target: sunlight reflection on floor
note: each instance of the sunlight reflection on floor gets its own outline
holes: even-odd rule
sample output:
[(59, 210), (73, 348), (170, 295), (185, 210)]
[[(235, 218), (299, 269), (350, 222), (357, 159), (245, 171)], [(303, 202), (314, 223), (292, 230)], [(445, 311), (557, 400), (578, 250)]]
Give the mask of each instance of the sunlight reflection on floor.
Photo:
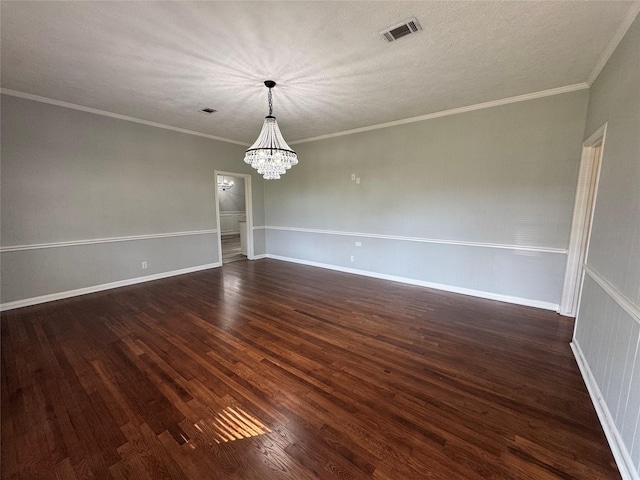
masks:
[(194, 426), (197, 430), (219, 444), (257, 436), (271, 432), (271, 430), (254, 417), (246, 412), (240, 407), (236, 406), (234, 407), (227, 407), (216, 415), (211, 419), (203, 419), (195, 423)]

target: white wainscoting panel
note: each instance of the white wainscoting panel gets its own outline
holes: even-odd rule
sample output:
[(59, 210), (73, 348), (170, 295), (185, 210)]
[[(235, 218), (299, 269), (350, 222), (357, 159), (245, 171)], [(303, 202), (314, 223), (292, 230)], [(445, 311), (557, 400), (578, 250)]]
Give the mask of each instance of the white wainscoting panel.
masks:
[(240, 234), (240, 227), (239, 222), (246, 221), (246, 216), (245, 212), (220, 212), (220, 223), (221, 235), (229, 235)]
[(583, 287), (572, 347), (586, 384), (621, 473), (624, 480), (640, 480), (640, 321), (640, 307), (627, 299), (607, 280), (591, 267), (586, 266)]

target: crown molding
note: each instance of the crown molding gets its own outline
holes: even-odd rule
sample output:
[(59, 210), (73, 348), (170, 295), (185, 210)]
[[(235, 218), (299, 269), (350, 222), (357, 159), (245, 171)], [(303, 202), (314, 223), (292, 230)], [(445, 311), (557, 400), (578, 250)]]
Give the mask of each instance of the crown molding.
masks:
[[(399, 120), (327, 134), (289, 142), (290, 145), (300, 144), (320, 140), (391, 127), (484, 109), (572, 92), (589, 88), (590, 84), (584, 82), (566, 86), (481, 103)], [(249, 147), (250, 144), (224, 138), (140, 119), (70, 103), (4, 88), (0, 88), (0, 93), (13, 96), (87, 112), (142, 124), (226, 142)]]
[(7, 95), (30, 100), (76, 110), (127, 121), (154, 127), (207, 138), (243, 146), (249, 146), (248, 143), (233, 140), (225, 138), (163, 124), (128, 116), (106, 111), (71, 103), (31, 94), (5, 88), (0, 88), (0, 93)]
[(590, 87), (598, 76), (614, 52), (620, 42), (630, 27), (640, 11), (640, 0), (638, 0), (632, 4), (624, 18), (607, 47), (602, 54), (588, 78), (587, 83)]
[(290, 145), (294, 145), (304, 143), (363, 132), (391, 127), (433, 119), (468, 112), (519, 102), (572, 92), (590, 88), (585, 82), (551, 89), (487, 102), (456, 108), (414, 117), (363, 127), (348, 130), (289, 142)]

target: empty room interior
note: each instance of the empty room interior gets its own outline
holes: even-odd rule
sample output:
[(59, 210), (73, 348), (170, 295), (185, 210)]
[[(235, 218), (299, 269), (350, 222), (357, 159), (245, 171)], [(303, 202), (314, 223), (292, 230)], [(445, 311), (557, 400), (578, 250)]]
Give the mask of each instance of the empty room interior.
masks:
[(522, 480), (640, 478), (640, 1), (301, 1), (217, 2), (1, 1), (1, 63), (0, 290), (1, 328), (1, 479), (233, 479)]

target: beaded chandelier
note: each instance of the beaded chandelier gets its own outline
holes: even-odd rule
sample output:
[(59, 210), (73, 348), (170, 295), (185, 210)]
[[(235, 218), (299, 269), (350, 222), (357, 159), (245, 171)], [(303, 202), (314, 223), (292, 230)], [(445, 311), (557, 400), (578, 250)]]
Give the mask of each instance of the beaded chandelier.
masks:
[(245, 163), (249, 164), (259, 172), (266, 180), (275, 179), (279, 179), (281, 175), (285, 174), (287, 170), (298, 163), (297, 155), (285, 141), (279, 129), (277, 122), (276, 117), (272, 115), (273, 111), (272, 94), (271, 90), (277, 83), (268, 79), (264, 83), (268, 89), (268, 95), (269, 113), (266, 117), (261, 131), (259, 136), (255, 143), (247, 150), (244, 159)]

